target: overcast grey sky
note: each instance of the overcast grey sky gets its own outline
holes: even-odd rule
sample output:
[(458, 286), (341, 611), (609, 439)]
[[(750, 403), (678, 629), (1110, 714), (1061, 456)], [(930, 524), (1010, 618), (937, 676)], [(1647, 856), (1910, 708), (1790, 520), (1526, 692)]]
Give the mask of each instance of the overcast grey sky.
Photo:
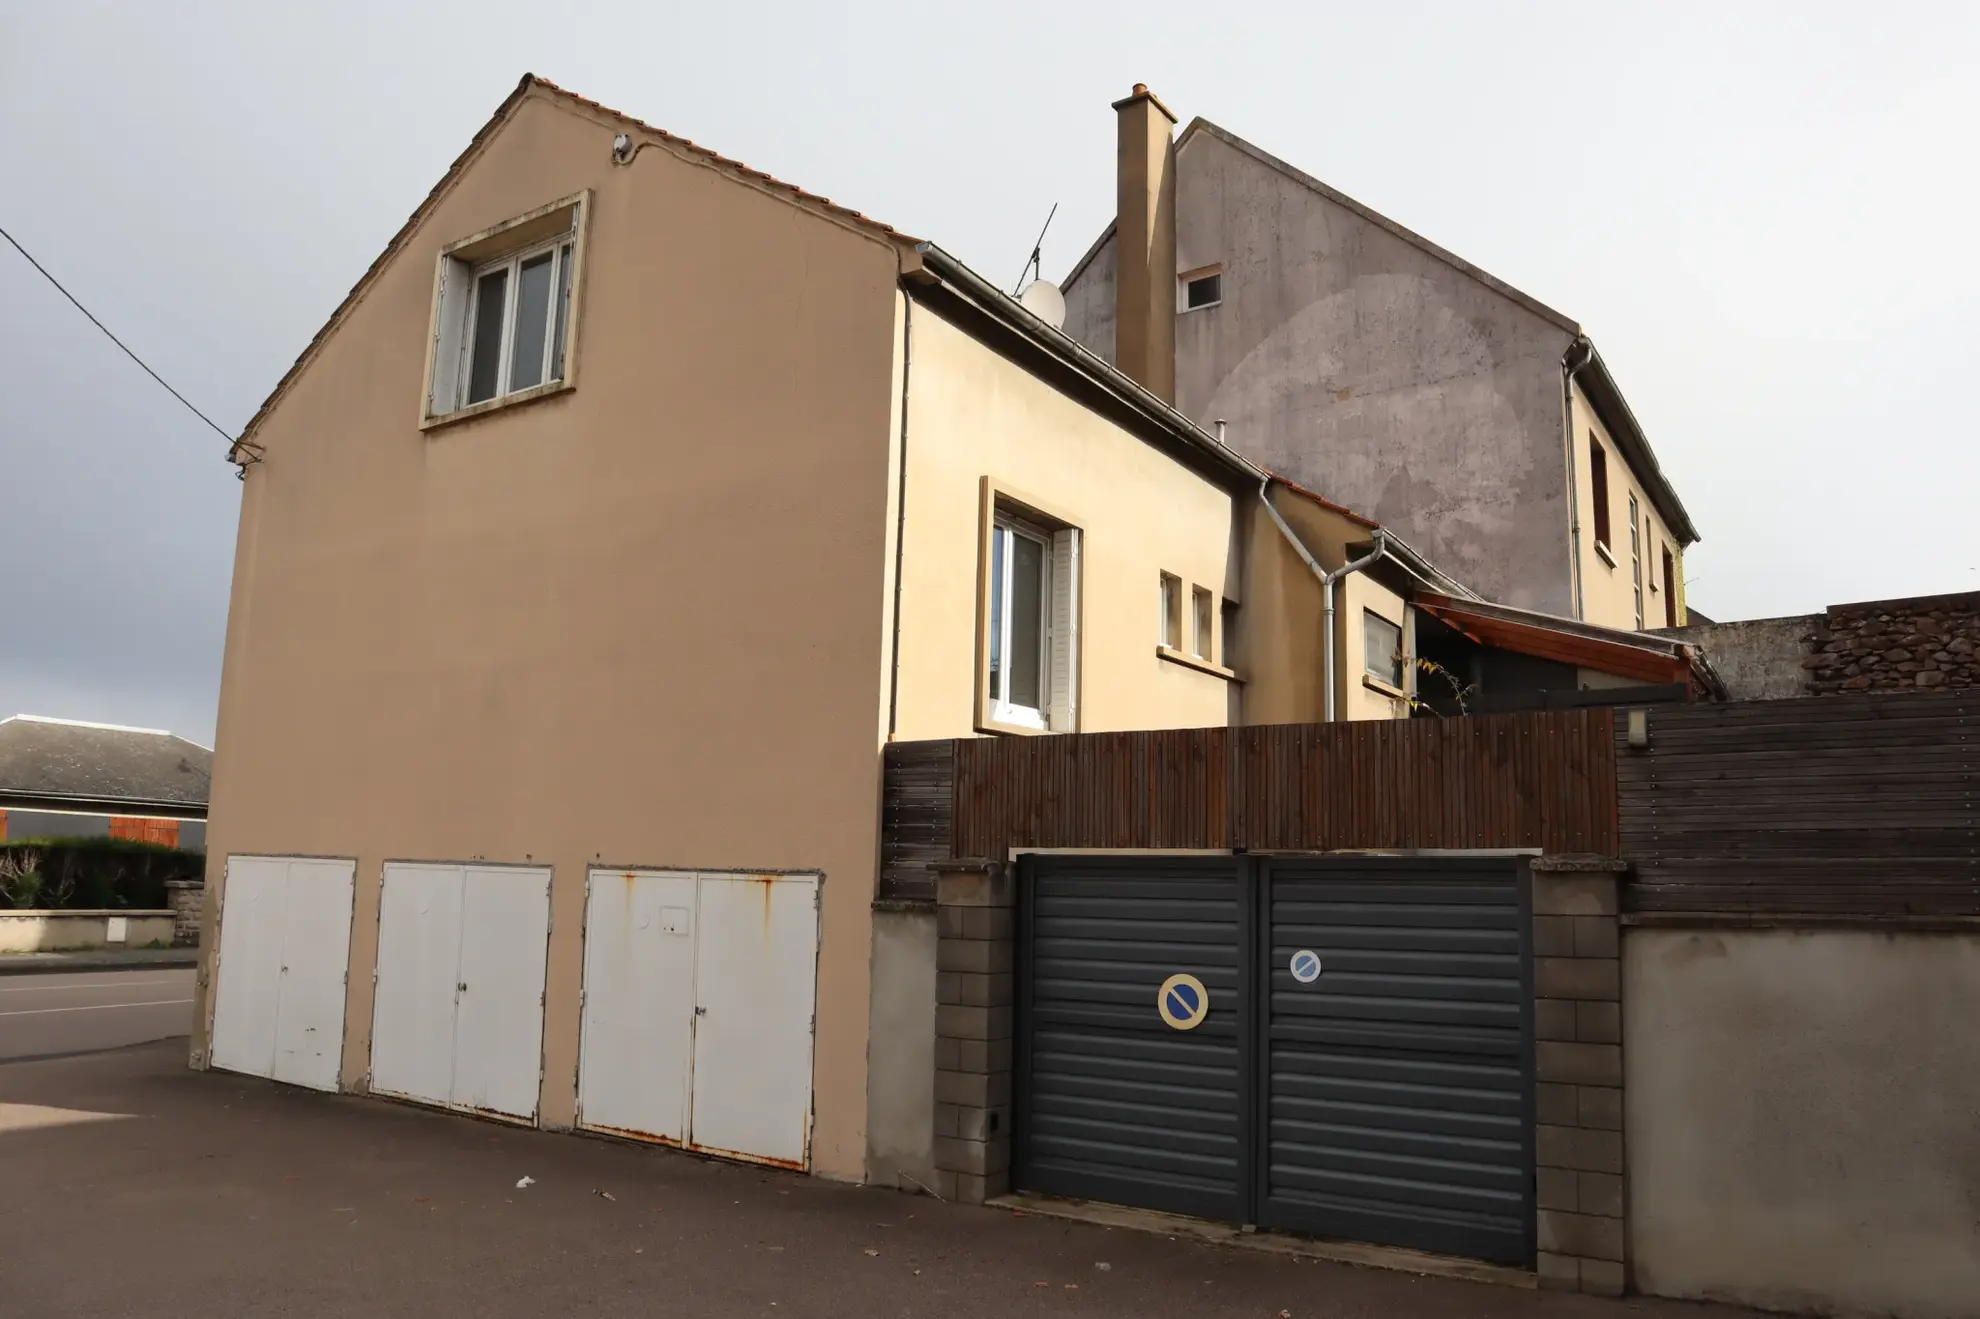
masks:
[[(1047, 275), (1062, 276), (1112, 214), (1113, 99), (1145, 80), (1183, 117), (1211, 118), (1580, 320), (1601, 346), (1705, 538), (1686, 562), (1692, 603), (1721, 619), (1798, 612), (1845, 600), (1980, 588), (1980, 456), (1965, 399), (1980, 341), (1980, 181), (1980, 7), (1968, 4), (1234, 4), (543, 3), (347, 0), (326, 4), (0, 1), (0, 222), (156, 368), (228, 430), (237, 430), (412, 208), (526, 70), (946, 245), (1001, 283), (1013, 280), (1051, 203), (1062, 204), (1044, 253)], [(218, 439), (115, 351), (10, 250), (0, 246), (0, 563), (0, 715), (20, 711), (165, 727), (211, 741), (239, 491)]]

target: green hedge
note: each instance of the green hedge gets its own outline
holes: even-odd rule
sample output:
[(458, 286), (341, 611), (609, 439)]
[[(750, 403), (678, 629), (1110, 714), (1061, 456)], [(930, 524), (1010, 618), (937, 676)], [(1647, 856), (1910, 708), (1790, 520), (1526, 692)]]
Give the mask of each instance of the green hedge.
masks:
[(52, 838), (0, 842), (0, 909), (163, 909), (167, 906), (165, 884), (169, 880), (203, 878), (205, 858), (202, 854), (148, 843), (106, 838)]

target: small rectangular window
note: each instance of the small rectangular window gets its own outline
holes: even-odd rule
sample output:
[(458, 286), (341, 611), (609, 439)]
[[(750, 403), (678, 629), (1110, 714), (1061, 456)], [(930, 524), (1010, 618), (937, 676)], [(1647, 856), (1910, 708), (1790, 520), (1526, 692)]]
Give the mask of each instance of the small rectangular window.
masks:
[(1239, 617), (1237, 602), (1225, 598), (1220, 604), (1221, 648), (1220, 662), (1225, 668), (1236, 669), (1241, 661)]
[(1589, 436), (1589, 460), (1592, 491), (1592, 513), (1595, 541), (1606, 549), (1610, 546), (1609, 485), (1606, 452), (1592, 431)]
[(1192, 597), (1193, 613), (1192, 653), (1198, 658), (1208, 661), (1212, 658), (1213, 636), (1213, 594), (1204, 587), (1193, 587)]
[(1368, 676), (1400, 690), (1403, 685), (1402, 631), (1399, 625), (1390, 621), (1371, 610), (1364, 610), (1364, 670)]
[(1185, 283), (1185, 310), (1194, 310), (1214, 306), (1221, 302), (1221, 271), (1187, 279)]
[(1160, 601), (1161, 609), (1159, 638), (1162, 645), (1177, 651), (1182, 649), (1182, 610), (1181, 581), (1174, 575), (1165, 572), (1160, 574)]

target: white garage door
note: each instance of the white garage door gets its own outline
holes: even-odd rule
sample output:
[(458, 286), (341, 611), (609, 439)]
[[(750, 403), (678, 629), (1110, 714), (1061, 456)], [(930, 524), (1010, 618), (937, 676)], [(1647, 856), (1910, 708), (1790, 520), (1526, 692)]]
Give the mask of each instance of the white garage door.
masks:
[(540, 1087), (543, 1004), (549, 916), (550, 870), (537, 868), (388, 863), (383, 876), (370, 1086), (376, 1092), (525, 1119), (535, 1118)]
[(348, 860), (229, 857), (220, 916), (220, 941), (210, 1059), (213, 1066), (323, 1090), (336, 1090), (342, 1049), (346, 979), (355, 863)]
[(580, 1069), (580, 1123), (586, 1127), (656, 1138), (716, 1154), (808, 1167), (818, 921), (818, 876), (593, 870), (589, 880)]

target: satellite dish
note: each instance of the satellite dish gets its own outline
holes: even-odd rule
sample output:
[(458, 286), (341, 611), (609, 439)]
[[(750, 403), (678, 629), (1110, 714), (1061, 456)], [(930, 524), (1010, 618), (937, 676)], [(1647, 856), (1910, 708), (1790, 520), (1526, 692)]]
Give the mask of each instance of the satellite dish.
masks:
[(1054, 283), (1040, 279), (1028, 285), (1019, 296), (1019, 301), (1034, 315), (1056, 329), (1062, 329), (1066, 316), (1066, 306), (1063, 294)]

